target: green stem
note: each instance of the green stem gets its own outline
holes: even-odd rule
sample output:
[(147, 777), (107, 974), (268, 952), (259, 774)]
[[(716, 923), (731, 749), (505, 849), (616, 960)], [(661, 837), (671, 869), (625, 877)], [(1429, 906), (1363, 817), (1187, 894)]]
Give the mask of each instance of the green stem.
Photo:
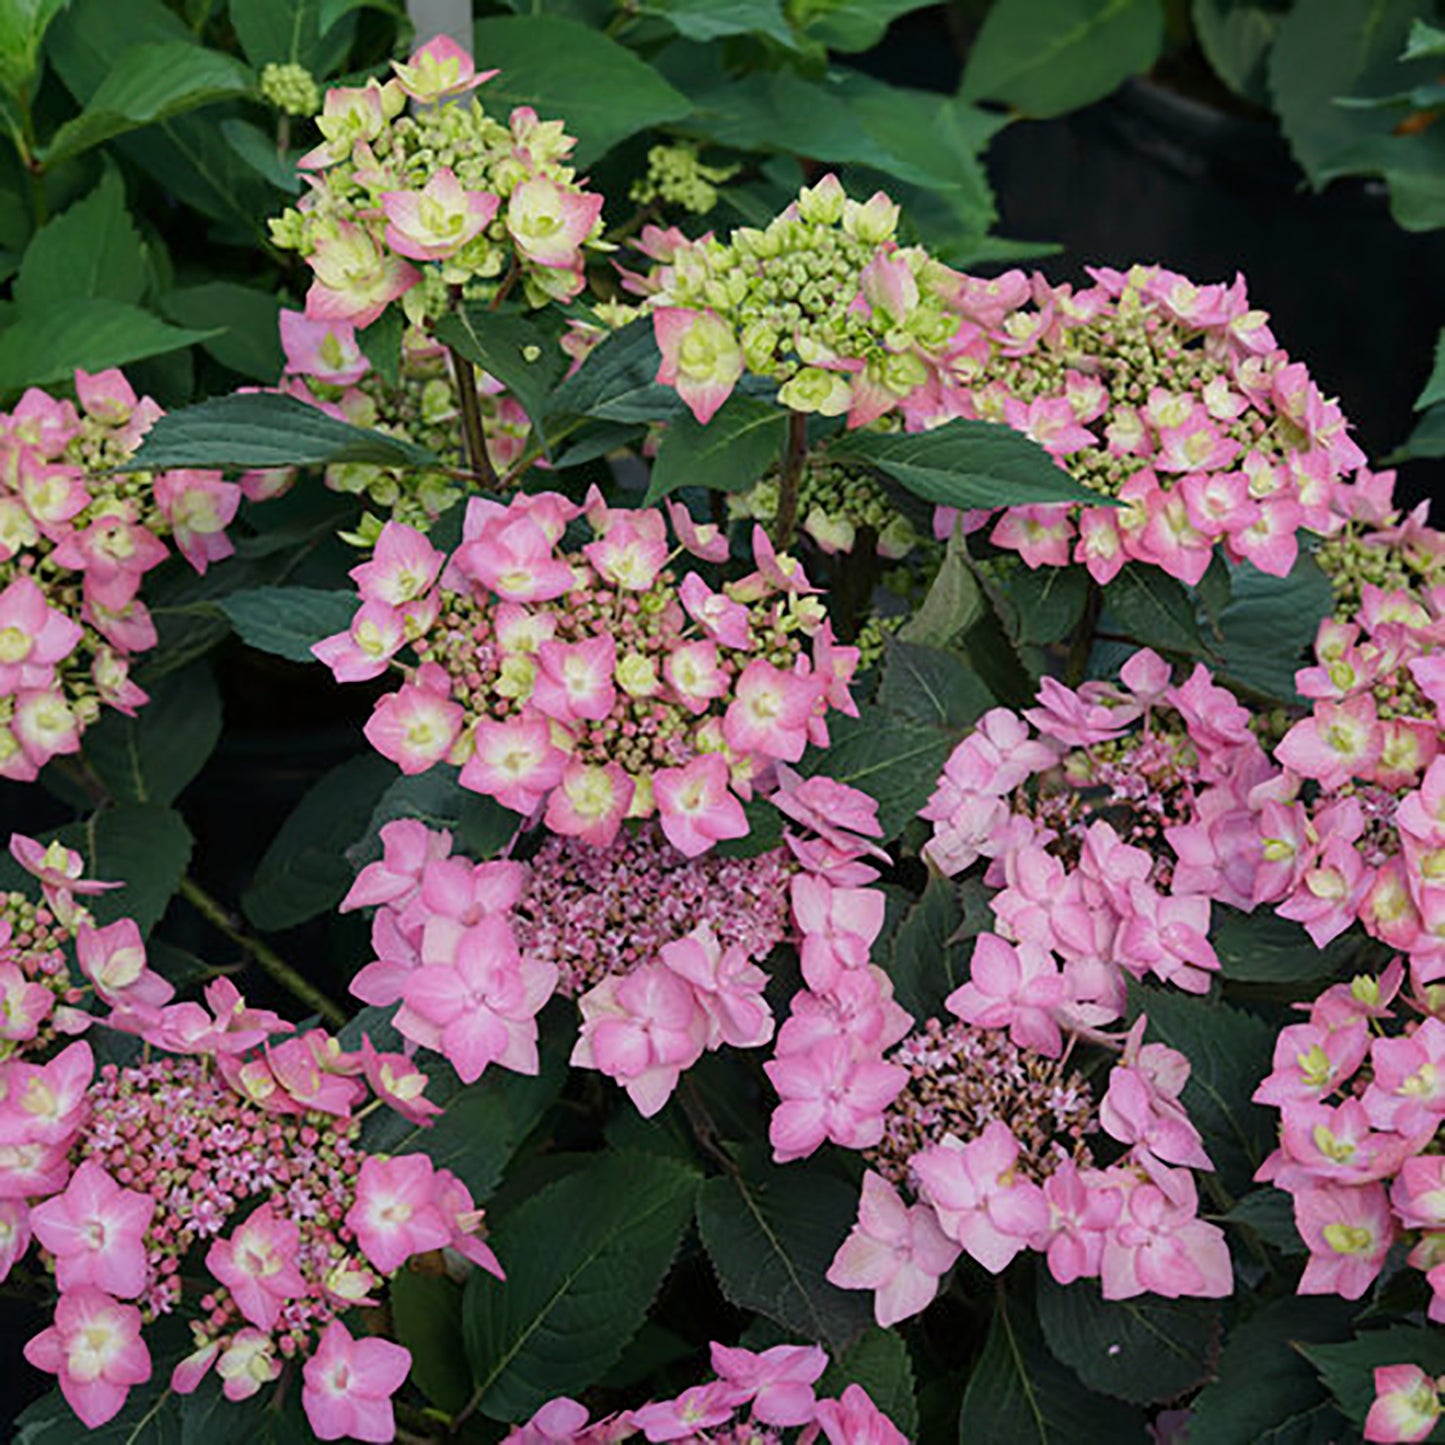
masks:
[(212, 925), (249, 954), (264, 971), (329, 1023), (343, 1027), (349, 1020), (348, 1013), (283, 959), (263, 941), (249, 934), (234, 920), (221, 903), (190, 877), (184, 877), (179, 891)]
[(807, 453), (807, 415), (790, 410), (781, 468), (778, 508), (774, 525), (773, 544), (778, 551), (784, 551), (791, 543), (796, 525), (802, 475)]
[(1077, 630), (1070, 646), (1065, 669), (1065, 684), (1074, 689), (1084, 681), (1096, 636), (1096, 630), (1103, 603), (1103, 591), (1091, 578), (1088, 583), (1089, 590)]
[(457, 389), (468, 462), (476, 480), (489, 489), (498, 489), (500, 482), (487, 450), (474, 368), (455, 348), (448, 346), (447, 350), (451, 363)]
[(36, 157), (37, 141), (32, 110), (28, 91), (22, 91), (16, 96), (19, 112), (19, 132), (11, 131), (27, 174), (34, 225), (37, 230), (44, 226), (48, 218), (48, 207), (43, 184), (43, 163)]

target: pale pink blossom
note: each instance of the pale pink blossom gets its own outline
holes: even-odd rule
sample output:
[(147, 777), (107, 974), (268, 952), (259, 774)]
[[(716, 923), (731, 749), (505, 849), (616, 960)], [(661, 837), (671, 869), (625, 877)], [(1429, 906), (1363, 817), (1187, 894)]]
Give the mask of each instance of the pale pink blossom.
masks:
[(144, 1291), (150, 1276), (144, 1239), (156, 1209), (156, 1201), (148, 1195), (119, 1186), (95, 1160), (87, 1160), (76, 1169), (63, 1193), (33, 1207), (29, 1218), (36, 1237), (55, 1259), (57, 1285), (63, 1292), (89, 1285), (118, 1298), (135, 1298)]
[(213, 1240), (206, 1255), (206, 1268), (229, 1289), (244, 1317), (258, 1328), (269, 1332), (274, 1328), (287, 1301), (306, 1295), (308, 1286), (298, 1268), (299, 1228), (293, 1221), (277, 1216), (269, 1200), (251, 1213), (227, 1238)]
[(122, 1304), (88, 1284), (62, 1293), (55, 1310), (54, 1324), (25, 1344), (25, 1359), (37, 1369), (58, 1375), (61, 1393), (85, 1426), (94, 1431), (117, 1415), (124, 1405), (131, 1386), (146, 1382), (151, 1376), (150, 1354), (141, 1336), (141, 1313), (134, 1305)]
[(395, 1424), (391, 1398), (410, 1372), (411, 1356), (406, 1348), (377, 1336), (354, 1339), (342, 1321), (334, 1319), (327, 1324), (316, 1349), (304, 1365), (302, 1401), (307, 1418), (318, 1439), (327, 1441), (348, 1438), (369, 1442), (388, 1442), (394, 1438)]

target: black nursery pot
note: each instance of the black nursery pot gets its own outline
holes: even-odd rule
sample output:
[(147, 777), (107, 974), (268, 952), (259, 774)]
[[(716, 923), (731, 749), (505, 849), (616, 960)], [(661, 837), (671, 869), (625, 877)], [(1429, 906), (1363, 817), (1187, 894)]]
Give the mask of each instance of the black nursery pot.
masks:
[[(1277, 129), (1265, 121), (1225, 113), (1146, 80), (1134, 80), (1104, 102), (1055, 120), (1012, 124), (995, 139), (987, 160), (1002, 214), (997, 231), (1012, 238), (1060, 242), (1064, 252), (1041, 263), (1053, 278), (1082, 280), (1082, 266), (1156, 261), (1204, 283), (1246, 275), (1252, 304), (1270, 313), (1274, 334), (1294, 358), (1304, 361), (1324, 392), (1339, 399), (1361, 445), (1373, 459), (1386, 455), (1404, 440), (1413, 425), (1412, 405), (1430, 371), (1436, 337), (1445, 319), (1445, 232), (1406, 233), (1390, 217), (1386, 190), (1376, 182), (1345, 180), (1312, 194)], [(1445, 462), (1415, 460), (1401, 469), (1397, 496), (1410, 504), (1445, 489)]]

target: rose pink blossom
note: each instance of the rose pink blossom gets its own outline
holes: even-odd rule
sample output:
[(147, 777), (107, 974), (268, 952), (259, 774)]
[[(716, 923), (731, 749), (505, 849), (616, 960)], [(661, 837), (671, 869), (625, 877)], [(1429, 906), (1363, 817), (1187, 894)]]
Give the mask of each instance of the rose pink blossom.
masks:
[(327, 1441), (348, 1438), (369, 1442), (388, 1442), (394, 1438), (395, 1424), (391, 1398), (410, 1372), (411, 1356), (407, 1348), (374, 1336), (355, 1340), (340, 1319), (328, 1322), (316, 1349), (303, 1367), (303, 1405), (309, 1422), (318, 1439)]
[(371, 1155), (364, 1160), (357, 1180), (355, 1201), (346, 1214), (346, 1221), (367, 1259), (385, 1274), (391, 1274), (414, 1255), (441, 1248), (449, 1243), (453, 1233), (436, 1206), (434, 1168), (425, 1154), (409, 1154), (387, 1158)]
[(257, 1327), (268, 1332), (274, 1328), (284, 1305), (291, 1299), (305, 1296), (308, 1287), (297, 1266), (300, 1230), (292, 1220), (277, 1217), (269, 1201), (257, 1209), (225, 1239), (213, 1240), (206, 1257), (206, 1267), (229, 1289), (244, 1317)]
[(135, 1298), (144, 1291), (150, 1276), (145, 1239), (157, 1206), (154, 1198), (118, 1185), (100, 1164), (89, 1158), (76, 1169), (63, 1193), (33, 1207), (29, 1220), (37, 1238), (55, 1259), (57, 1285), (63, 1292), (89, 1285), (117, 1298)]
[(800, 1426), (810, 1423), (815, 1413), (814, 1385), (827, 1367), (827, 1352), (816, 1346), (779, 1345), (757, 1353), (738, 1347), (729, 1347), (713, 1341), (710, 1347), (712, 1369), (721, 1380), (742, 1392), (743, 1398), (739, 1403), (751, 1402), (753, 1418), (764, 1424), (782, 1427)]
[(24, 1348), (25, 1359), (38, 1369), (58, 1375), (61, 1393), (87, 1428), (96, 1430), (121, 1411), (131, 1386), (146, 1382), (151, 1376), (150, 1354), (141, 1336), (141, 1313), (134, 1305), (122, 1304), (90, 1285), (63, 1292), (57, 1304), (54, 1324), (30, 1340)]

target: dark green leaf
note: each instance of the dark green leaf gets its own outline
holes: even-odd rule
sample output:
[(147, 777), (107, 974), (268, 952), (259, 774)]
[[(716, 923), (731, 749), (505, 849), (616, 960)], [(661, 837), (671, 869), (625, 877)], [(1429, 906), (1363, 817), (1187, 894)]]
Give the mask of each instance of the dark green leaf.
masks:
[(1276, 1031), (1260, 1019), (1228, 1005), (1166, 989), (1130, 985), (1131, 1018), (1142, 1011), (1149, 1017), (1148, 1036), (1178, 1050), (1191, 1062), (1191, 1073), (1182, 1098), (1226, 1189), (1237, 1196), (1249, 1188), (1255, 1172), (1273, 1145), (1278, 1114), (1250, 1100), (1256, 1086), (1269, 1073)]
[(64, 7), (66, 0), (5, 0), (0, 5), (0, 93), (7, 91), (17, 93), (27, 88), (36, 70), (41, 45), (49, 24)]
[(807, 32), (810, 37), (833, 51), (849, 53), (869, 50), (881, 40), (893, 19), (928, 6), (931, 0), (831, 0), (827, 5), (816, 7), (816, 16), (807, 22)]
[(657, 453), (644, 503), (650, 506), (677, 489), (688, 486), (725, 491), (744, 490), (752, 486), (777, 459), (787, 428), (786, 413), (776, 405), (734, 394), (704, 426), (688, 412), (669, 424)]
[(1282, 984), (1320, 984), (1343, 976), (1360, 952), (1360, 940), (1348, 934), (1320, 950), (1300, 926), (1264, 907), (1249, 915), (1215, 903), (1210, 934), (1224, 978), (1243, 982)]
[(668, 21), (678, 34), (689, 40), (707, 42), (732, 36), (754, 33), (762, 34), (791, 49), (796, 42), (783, 13), (781, 0), (644, 0), (643, 13), (657, 15)]
[(916, 1436), (918, 1420), (914, 1373), (908, 1350), (900, 1333), (873, 1325), (843, 1355), (832, 1363), (817, 1385), (819, 1398), (840, 1396), (850, 1383), (862, 1386), (876, 1405), (908, 1439)]
[(461, 313), (444, 316), (434, 329), (438, 340), (456, 349), (462, 356), (501, 382), (522, 406), (542, 437), (543, 423), (552, 394), (561, 378), (566, 358), (557, 345), (556, 329), (538, 319), (493, 312), (481, 305), (471, 305)]
[(1130, 76), (1148, 70), (1158, 57), (1164, 38), (1164, 8), (1159, 0), (995, 0), (971, 45), (960, 93), (967, 100), (995, 100), (1036, 119), (1057, 116), (1105, 97)]
[(1392, 463), (1413, 458), (1432, 458), (1445, 456), (1445, 405), (1438, 404), (1425, 411), (1407, 441), (1385, 460)]
[(132, 45), (113, 59), (111, 70), (89, 98), (81, 114), (61, 126), (41, 153), (45, 164), (53, 166), (115, 136), (220, 99), (245, 93), (253, 83), (247, 68), (219, 52), (184, 42), (162, 42)]
[(275, 137), (249, 121), (234, 117), (219, 122), (218, 130), (234, 155), (255, 174), (284, 194), (295, 195), (300, 193), (303, 183), (295, 162), (295, 155), (284, 155), (278, 152)]
[(1051, 644), (1069, 638), (1081, 620), (1091, 584), (1085, 571), (1078, 567), (1042, 566), (1032, 570), (1021, 563), (999, 582), (999, 590), (1013, 616), (1006, 619), (1011, 633), (1019, 644), (1027, 646)]
[(1293, 676), (1305, 663), (1322, 618), (1333, 609), (1333, 593), (1328, 579), (1309, 555), (1301, 554), (1287, 578), (1275, 578), (1245, 563), (1231, 569), (1231, 598), (1219, 616), (1221, 672), (1228, 678), (1260, 693), (1290, 702), (1298, 701)]
[(158, 418), (129, 464), (127, 470), (159, 470), (172, 467), (220, 467), (236, 469), (326, 465), (349, 462), (401, 467), (433, 465), (435, 457), (417, 444), (345, 423), (291, 396), (257, 392), (213, 398)]
[(1419, 0), (1296, 0), (1282, 19), (1269, 58), (1269, 82), (1281, 127), (1298, 162), (1317, 189), (1339, 174), (1385, 168), (1392, 155), (1410, 150), (1410, 138), (1392, 135), (1397, 119), (1390, 111), (1340, 106), (1337, 97), (1394, 92), (1434, 78), (1433, 62), (1421, 59), (1402, 66), (1399, 61), (1411, 20), (1420, 14)]
[(1257, 3), (1253, 0), (1193, 0), (1191, 13), (1199, 43), (1215, 73), (1236, 93), (1260, 106), (1270, 104), (1267, 78), (1269, 52), (1282, 17), (1281, 11), (1268, 3)]
[(1185, 1394), (1211, 1376), (1219, 1347), (1221, 1312), (1217, 1301), (1200, 1299), (1169, 1300), (1149, 1293), (1120, 1301), (1105, 1301), (1095, 1280), (1079, 1280), (1066, 1287), (1058, 1285), (1045, 1269), (1037, 1272), (1039, 1322), (1051, 1353), (1071, 1368), (1088, 1388), (1141, 1405), (1165, 1402)]
[(372, 367), (388, 386), (395, 387), (399, 384), (401, 370), (403, 338), (406, 324), (399, 307), (388, 306), (376, 320), (357, 333), (358, 345)]
[(124, 917), (134, 918), (143, 933), (147, 933), (160, 919), (180, 885), (190, 860), (193, 839), (179, 813), (156, 802), (122, 803), (102, 810), (85, 823), (62, 830), (66, 843), (82, 851), (88, 866), (88, 876), (108, 881), (123, 881), (126, 886), (97, 896), (90, 907), (102, 925)]
[(0, 394), (29, 386), (71, 381), (77, 367), (93, 372), (164, 354), (211, 338), (212, 332), (176, 328), (138, 307), (106, 298), (71, 299), (33, 315), (23, 314), (0, 332)]
[(71, 300), (98, 297), (126, 303), (139, 303), (145, 291), (147, 274), (146, 249), (127, 211), (124, 186), (117, 171), (108, 170), (94, 190), (43, 226), (27, 247), (13, 291), (23, 315), (33, 315)]
[(350, 887), (354, 874), (343, 853), (369, 819), (381, 793), (395, 775), (392, 763), (369, 751), (340, 764), (309, 789), (281, 827), (257, 866), (253, 880), (242, 896), (243, 911), (253, 925), (268, 932), (291, 927), (335, 906)]
[(945, 997), (968, 979), (968, 945), (953, 941), (964, 923), (964, 914), (956, 885), (949, 880), (935, 875), (929, 879), (923, 894), (905, 915), (892, 942), (887, 968), (898, 1002), (919, 1020), (942, 1015)]
[(892, 640), (887, 647), (878, 699), (882, 706), (904, 717), (941, 728), (958, 736), (994, 705), (994, 698), (975, 672), (961, 658), (943, 649)]
[(902, 642), (947, 647), (982, 617), (986, 609), (985, 599), (969, 561), (966, 544), (960, 534), (949, 539), (942, 562), (918, 611), (897, 634)]
[(322, 0), (230, 0), (229, 13), (247, 60), (259, 70), (267, 63), (288, 63), (301, 65), (314, 75), (325, 76), (344, 59), (352, 31), (349, 27), (328, 35), (338, 16), (321, 14), (327, 7)]
[(29, 1405), (15, 1421), (12, 1445), (105, 1445), (187, 1445), (183, 1435), (179, 1402), (164, 1385), (164, 1371), (161, 1377), (131, 1390), (121, 1411), (103, 1425), (93, 1429), (84, 1426), (57, 1390)]
[(1002, 424), (958, 418), (927, 433), (883, 433), (860, 431), (849, 434), (833, 448), (834, 455), (856, 457), (875, 465), (911, 491), (932, 503), (964, 509), (1075, 501), (1106, 505), (1108, 500), (1080, 485), (1031, 439)]
[(1445, 1336), (1437, 1329), (1419, 1328), (1400, 1324), (1381, 1330), (1360, 1333), (1354, 1340), (1344, 1343), (1300, 1343), (1296, 1347), (1315, 1368), (1342, 1411), (1357, 1426), (1361, 1426), (1375, 1397), (1373, 1370), (1379, 1366), (1404, 1363), (1417, 1364), (1433, 1377), (1445, 1372)]
[(405, 1268), (392, 1279), (388, 1290), (396, 1341), (410, 1350), (412, 1357), (411, 1380), (433, 1404), (449, 1415), (456, 1415), (471, 1396), (471, 1374), (462, 1340), (462, 1287), (444, 1274), (432, 1275)]
[(489, 67), (499, 67), (502, 73), (488, 85), (487, 104), (497, 114), (519, 105), (533, 106), (543, 117), (566, 116), (569, 131), (580, 138), (573, 163), (586, 168), (620, 141), (642, 129), (681, 119), (690, 109), (689, 101), (639, 58), (597, 30), (558, 16), (537, 15), (485, 19), (476, 24), (474, 52)]
[(160, 303), (169, 319), (188, 327), (217, 333), (201, 345), (218, 362), (247, 379), (273, 385), (281, 374), (284, 363), (278, 328), (280, 303), (274, 294), (231, 282), (215, 281), (167, 292)]
[(1217, 1378), (1193, 1401), (1190, 1429), (1201, 1440), (1234, 1441), (1269, 1441), (1276, 1445), (1329, 1445), (1330, 1441), (1344, 1438), (1345, 1424), (1333, 1410), (1310, 1365), (1298, 1354), (1297, 1344), (1347, 1340), (1355, 1307), (1339, 1299), (1285, 1298), (1268, 1303), (1231, 1331), (1219, 1362)]
[(1199, 656), (1209, 651), (1200, 631), (1193, 606), (1187, 593), (1178, 581), (1156, 567), (1137, 562), (1128, 564), (1105, 589), (1105, 605), (1118, 626), (1137, 644), (1163, 651)]
[(1240, 1199), (1225, 1217), (1228, 1222), (1250, 1229), (1267, 1244), (1286, 1255), (1302, 1255), (1308, 1252), (1308, 1246), (1300, 1235), (1295, 1220), (1292, 1196), (1270, 1185), (1253, 1190)]
[(685, 409), (674, 390), (655, 381), (660, 359), (650, 318), (643, 317), (632, 322), (602, 340), (584, 360), (580, 368), (557, 389), (548, 408), (548, 419), (582, 415), (620, 422), (649, 422), (670, 419)]
[(1445, 329), (1437, 339), (1434, 357), (1434, 362), (1430, 378), (1414, 404), (1415, 410), (1422, 410), (1439, 402), (1445, 401)]
[(964, 1445), (979, 1442), (1020, 1445), (1073, 1445), (1077, 1442), (1107, 1440), (1113, 1445), (1149, 1440), (1142, 1412), (1117, 1400), (1091, 1393), (1073, 1372), (1057, 1361), (1046, 1347), (1030, 1307), (999, 1292), (983, 1353), (970, 1372), (958, 1424), (958, 1439)]
[(303, 587), (265, 587), (231, 593), (217, 603), (241, 639), (254, 648), (298, 662), (313, 662), (312, 645), (324, 638), (349, 629), (358, 599), (352, 593)]
[(804, 775), (823, 775), (860, 789), (878, 802), (885, 843), (896, 837), (932, 794), (951, 747), (949, 735), (872, 704), (862, 704), (859, 717), (829, 719), (832, 744), (827, 750), (811, 752), (799, 766)]
[(110, 710), (84, 736), (84, 757), (115, 800), (122, 802), (171, 804), (212, 754), (221, 732), (221, 697), (206, 665), (194, 664), (170, 674), (151, 690), (150, 701), (132, 718)]
[(490, 1241), (508, 1274), (505, 1284), (478, 1270), (468, 1280), (464, 1301), (464, 1333), (482, 1411), (496, 1420), (521, 1420), (554, 1395), (578, 1393), (606, 1373), (642, 1323), (691, 1217), (698, 1174), (677, 1161), (654, 1155), (610, 1154), (540, 1191), (501, 1218)]
[(857, 1190), (811, 1161), (780, 1168), (771, 1164), (760, 1149), (752, 1149), (739, 1173), (710, 1178), (698, 1196), (698, 1229), (725, 1295), (740, 1308), (757, 1310), (790, 1331), (840, 1352), (865, 1328), (872, 1312), (865, 1293), (843, 1290), (827, 1282), (825, 1274), (855, 1220)]

